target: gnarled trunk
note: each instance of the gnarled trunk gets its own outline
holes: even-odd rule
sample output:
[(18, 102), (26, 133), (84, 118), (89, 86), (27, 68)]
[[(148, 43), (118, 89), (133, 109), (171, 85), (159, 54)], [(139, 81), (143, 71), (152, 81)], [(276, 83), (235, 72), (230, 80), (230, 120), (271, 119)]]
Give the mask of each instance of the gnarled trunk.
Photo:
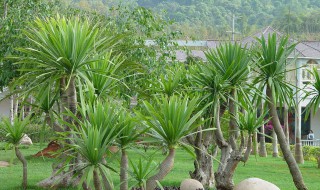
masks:
[[(220, 109), (219, 105), (214, 116), (214, 118), (216, 130), (214, 130), (215, 139), (216, 143), (221, 150), (221, 154), (220, 161), (217, 172), (214, 173), (215, 181), (215, 183), (217, 190), (231, 190), (234, 188), (233, 175), (236, 168), (238, 164), (241, 160), (242, 159), (241, 152), (236, 149), (232, 149), (230, 145), (231, 144), (236, 147), (235, 138), (235, 132), (234, 135), (229, 138), (229, 143), (226, 142), (223, 136), (220, 125)], [(233, 128), (236, 126), (232, 126)], [(230, 143), (230, 141), (234, 141), (232, 142)], [(230, 113), (233, 114), (235, 113)]]
[(191, 144), (195, 147), (196, 160), (194, 162), (194, 166), (195, 170), (193, 172), (189, 172), (191, 178), (194, 179), (198, 180), (205, 187), (213, 188), (214, 184), (214, 180), (213, 163), (212, 155), (210, 155), (209, 148), (212, 143), (212, 133), (207, 131), (208, 132), (203, 132), (201, 131), (196, 134), (196, 138), (194, 140), (193, 139)]
[(241, 152), (236, 150), (232, 150), (230, 157), (226, 160), (225, 164), (226, 164), (223, 169), (224, 170), (219, 170), (216, 172), (214, 177), (215, 177), (216, 186), (217, 190), (233, 190), (234, 188), (233, 175), (238, 164), (243, 159), (242, 154)]
[(125, 149), (122, 149), (121, 161), (120, 170), (120, 190), (128, 190), (128, 157)]
[(23, 180), (22, 185), (24, 190), (28, 189), (27, 188), (27, 162), (26, 160), (16, 145), (15, 149), (15, 153), (17, 157), (21, 162), (23, 165)]
[(267, 90), (266, 92), (269, 99), (268, 103), (270, 112), (270, 116), (272, 117), (272, 121), (274, 130), (276, 132), (280, 146), (281, 149), (285, 160), (288, 166), (293, 179), (295, 185), (298, 190), (307, 190), (307, 188), (304, 183), (302, 175), (298, 166), (291, 152), (284, 133), (281, 126), (276, 108), (272, 92), (269, 86), (267, 86)]
[(170, 148), (169, 150), (169, 154), (168, 155), (165, 159), (159, 166), (159, 172), (153, 176), (148, 179), (146, 185), (146, 190), (154, 190), (157, 185), (156, 181), (160, 181), (170, 172), (173, 167), (174, 164), (175, 150), (174, 148)]

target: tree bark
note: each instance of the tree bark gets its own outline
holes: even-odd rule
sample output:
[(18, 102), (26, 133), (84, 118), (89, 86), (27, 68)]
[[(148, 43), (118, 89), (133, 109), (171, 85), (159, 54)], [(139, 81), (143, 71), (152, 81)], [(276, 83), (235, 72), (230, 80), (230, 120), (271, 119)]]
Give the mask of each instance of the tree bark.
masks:
[(74, 114), (76, 114), (77, 110), (77, 94), (75, 81), (75, 77), (72, 76), (70, 79), (69, 85), (67, 89), (68, 101), (68, 107), (70, 111)]
[(229, 144), (230, 144), (232, 149), (235, 150), (237, 149), (236, 140), (238, 138), (239, 134), (239, 129), (237, 125), (237, 112), (238, 112), (236, 103), (235, 102), (235, 101), (237, 97), (237, 92), (234, 88), (231, 93), (231, 98), (229, 98), (229, 111), (230, 115), (229, 128)]
[(99, 174), (96, 168), (95, 170), (94, 168), (93, 173), (93, 178), (95, 190), (102, 190), (101, 182), (100, 181)]
[(306, 190), (308, 189), (304, 183), (303, 178), (297, 163), (296, 162), (290, 150), (290, 148), (288, 144), (281, 126), (276, 108), (272, 92), (269, 86), (267, 86), (267, 90), (266, 91), (268, 99), (269, 99), (268, 104), (270, 112), (270, 115), (272, 118), (273, 127), (277, 135), (280, 146), (281, 149), (285, 160), (288, 166), (293, 179), (295, 185), (298, 190)]
[(272, 140), (273, 152), (272, 156), (275, 157), (279, 157), (278, 148), (278, 143), (277, 136), (274, 130), (272, 132)]
[(173, 167), (174, 164), (175, 150), (174, 148), (170, 148), (169, 150), (169, 154), (168, 155), (165, 159), (159, 166), (159, 172), (153, 176), (148, 179), (146, 185), (146, 190), (154, 190), (157, 185), (156, 181), (160, 181), (170, 172)]
[[(265, 135), (264, 126), (263, 124), (260, 129), (260, 133), (261, 133), (260, 137), (260, 141), (259, 144), (260, 142), (259, 156), (262, 157), (267, 157), (267, 153), (266, 148), (265, 138), (264, 133)], [(261, 104), (261, 108), (260, 106), (261, 112), (260, 110), (261, 114), (262, 114), (264, 110), (264, 107), (262, 103)]]
[(14, 97), (12, 94), (10, 97), (10, 120), (11, 124), (13, 124), (14, 116)]
[(253, 139), (251, 134), (249, 134), (247, 144), (247, 148), (245, 153), (241, 161), (245, 163), (245, 161), (246, 163), (250, 155), (252, 147), (252, 139)]
[(289, 139), (290, 141), (289, 136), (289, 129), (288, 114), (288, 107), (286, 103), (284, 106), (284, 128), (286, 139), (288, 144), (290, 144)]
[(231, 147), (225, 140), (223, 136), (220, 124), (220, 107), (219, 103), (217, 103), (218, 105), (215, 111), (214, 117), (214, 121), (216, 129), (217, 130), (214, 130), (215, 139), (216, 143), (221, 150), (221, 154), (220, 161), (217, 171), (214, 174), (215, 179), (215, 183), (217, 190), (232, 190), (234, 186), (233, 180), (232, 178), (237, 164), (235, 164), (234, 160), (238, 159), (240, 162), (240, 156), (239, 158), (234, 154), (236, 150), (232, 150), (231, 154), (230, 155)]
[(259, 151), (257, 138), (258, 134), (257, 136), (257, 132), (255, 132), (252, 138), (252, 140), (254, 143), (253, 142), (254, 150), (255, 151), (251, 151), (251, 154), (254, 155), (258, 154)]
[(193, 172), (189, 172), (191, 178), (194, 179), (198, 180), (205, 187), (213, 188), (214, 184), (214, 183), (213, 160), (211, 154), (210, 156), (209, 147), (211, 143), (212, 145), (212, 133), (207, 131), (208, 132), (201, 132), (201, 131), (197, 133), (193, 143), (192, 144), (195, 148), (196, 159), (194, 162), (194, 166), (195, 170)]
[(125, 149), (122, 149), (121, 163), (120, 174), (120, 190), (128, 190), (128, 157)]
[(26, 160), (16, 145), (15, 150), (15, 152), (17, 157), (21, 162), (23, 165), (23, 180), (22, 185), (24, 190), (28, 189), (27, 188), (27, 162)]
[[(46, 179), (45, 179), (38, 183), (38, 186), (45, 188), (53, 188), (68, 187), (72, 186), (73, 187), (77, 186), (81, 177), (79, 174), (76, 178), (72, 176), (75, 174), (74, 168), (75, 170), (75, 166), (73, 166), (69, 167), (69, 171), (61, 171), (59, 174), (58, 172), (63, 166), (63, 162), (59, 162), (61, 163), (57, 163), (53, 164), (53, 171), (50, 177)], [(67, 84), (67, 79), (66, 77), (62, 77), (59, 82), (60, 82), (60, 98), (61, 102), (60, 107), (60, 113), (65, 113), (67, 109), (71, 110), (69, 106), (69, 99), (71, 103), (73, 103), (73, 108), (76, 103), (72, 102), (72, 101), (76, 100), (76, 91), (72, 93), (68, 92), (72, 90), (70, 90), (70, 86), (75, 90), (74, 77), (70, 82), (69, 86), (66, 90)], [(70, 118), (65, 115), (63, 115), (63, 120), (68, 122), (72, 122)], [(66, 159), (66, 155), (62, 154), (60, 159), (64, 160)], [(68, 127), (63, 127), (63, 131), (66, 131), (70, 130)], [(69, 140), (66, 140), (66, 143), (73, 143)], [(71, 97), (69, 98), (67, 97), (71, 95), (75, 96), (75, 97)], [(72, 160), (72, 164), (76, 163)], [(73, 109), (75, 112), (74, 107)]]
[(19, 99), (18, 101), (18, 98), (19, 94), (14, 95), (16, 96), (15, 100), (14, 109), (14, 117), (17, 117), (18, 115)]
[(224, 170), (218, 170), (215, 174), (215, 178), (216, 186), (217, 190), (233, 190), (234, 188), (233, 175), (238, 164), (243, 158), (238, 150), (232, 150), (230, 157), (227, 160)]

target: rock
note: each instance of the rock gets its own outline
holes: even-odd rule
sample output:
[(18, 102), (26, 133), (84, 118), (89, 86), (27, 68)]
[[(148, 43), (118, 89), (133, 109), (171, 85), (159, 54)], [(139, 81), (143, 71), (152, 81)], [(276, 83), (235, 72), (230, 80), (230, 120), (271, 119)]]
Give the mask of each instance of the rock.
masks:
[(24, 135), (20, 141), (20, 144), (25, 145), (29, 145), (33, 144), (31, 139), (29, 138), (27, 134), (24, 134)]
[(186, 179), (184, 180), (183, 180), (180, 186), (180, 190), (199, 190), (204, 189), (203, 185), (198, 181), (193, 179)]
[(235, 190), (281, 190), (277, 186), (267, 181), (257, 178), (249, 178), (240, 182), (234, 189)]
[(4, 161), (0, 161), (0, 167), (8, 167), (10, 164), (8, 162)]

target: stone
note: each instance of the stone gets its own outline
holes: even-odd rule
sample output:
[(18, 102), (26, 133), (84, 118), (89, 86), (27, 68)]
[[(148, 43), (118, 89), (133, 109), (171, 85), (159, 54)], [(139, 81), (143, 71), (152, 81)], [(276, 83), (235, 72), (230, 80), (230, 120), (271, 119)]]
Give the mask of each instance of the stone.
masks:
[(10, 164), (8, 162), (4, 161), (0, 161), (0, 167), (8, 167)]
[(257, 178), (249, 178), (240, 182), (234, 189), (235, 190), (281, 190), (277, 186), (267, 181)]
[(183, 180), (180, 186), (180, 190), (199, 190), (204, 189), (203, 185), (198, 181), (194, 179), (186, 179), (184, 180)]
[(30, 140), (30, 136), (29, 138), (27, 134), (24, 134), (24, 135), (20, 141), (20, 144), (25, 145), (32, 145), (33, 144), (31, 138)]

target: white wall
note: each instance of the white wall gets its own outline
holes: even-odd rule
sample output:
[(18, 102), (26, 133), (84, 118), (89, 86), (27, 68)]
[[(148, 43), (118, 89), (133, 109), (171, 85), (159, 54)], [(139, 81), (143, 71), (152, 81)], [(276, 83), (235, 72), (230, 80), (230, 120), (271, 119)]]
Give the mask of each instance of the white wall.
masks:
[(311, 126), (310, 126), (312, 131), (313, 131), (315, 135), (315, 139), (320, 139), (320, 108), (317, 113), (314, 116), (311, 112)]
[(9, 99), (5, 99), (5, 100), (0, 101), (0, 118), (3, 117), (9, 117), (10, 111), (10, 101)]

